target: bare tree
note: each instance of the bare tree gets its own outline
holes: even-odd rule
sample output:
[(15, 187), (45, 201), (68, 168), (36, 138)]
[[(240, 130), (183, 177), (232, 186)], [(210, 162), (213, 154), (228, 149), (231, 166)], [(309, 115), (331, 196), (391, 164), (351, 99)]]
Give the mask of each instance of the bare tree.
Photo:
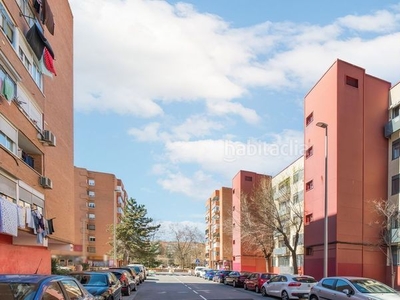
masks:
[(303, 207), (300, 199), (292, 195), (292, 190), (290, 184), (290, 176), (279, 185), (278, 190), (273, 190), (270, 178), (262, 178), (260, 182), (255, 188), (251, 196), (241, 195), (240, 219), (233, 217), (235, 223), (240, 224), (241, 235), (244, 240), (248, 241), (248, 244), (256, 247), (263, 253), (268, 270), (271, 264), (271, 258), (274, 248), (274, 239), (279, 236), (288, 250), (292, 259), (294, 275), (298, 273), (297, 250), (300, 241), (300, 237), (303, 227)]
[[(177, 224), (171, 224), (170, 228), (172, 236), (171, 246), (173, 249), (175, 258), (179, 261), (181, 268), (187, 267), (191, 265), (193, 259), (193, 255), (197, 255), (198, 251), (198, 244), (203, 242), (203, 235), (197, 227), (187, 225)], [(203, 245), (204, 248), (204, 242)]]
[(378, 226), (380, 233), (379, 239), (377, 245), (387, 257), (389, 263), (391, 274), (391, 285), (394, 289), (396, 273), (394, 266), (393, 253), (393, 248), (397, 245), (400, 240), (399, 237), (400, 231), (400, 218), (399, 207), (397, 203), (392, 202), (388, 200), (375, 200), (371, 201), (373, 208), (373, 210), (377, 213), (378, 217), (373, 223), (374, 226)]

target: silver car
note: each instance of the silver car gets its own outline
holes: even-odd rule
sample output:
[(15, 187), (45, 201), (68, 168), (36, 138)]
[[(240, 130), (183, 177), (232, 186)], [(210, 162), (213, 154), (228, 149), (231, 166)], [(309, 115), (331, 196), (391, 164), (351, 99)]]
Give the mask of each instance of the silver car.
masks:
[(316, 285), (311, 288), (309, 298), (311, 300), (334, 299), (341, 300), (339, 299), (353, 300), (366, 299), (364, 300), (393, 299), (400, 299), (400, 295), (397, 291), (382, 283), (376, 280), (368, 278), (345, 276), (346, 277), (327, 277), (320, 280)]
[(308, 298), (311, 287), (318, 283), (312, 276), (302, 275), (285, 274), (281, 274), (271, 278), (269, 281), (265, 282), (261, 288), (261, 292), (263, 296), (270, 296), (279, 297), (284, 300), (293, 299), (299, 299)]

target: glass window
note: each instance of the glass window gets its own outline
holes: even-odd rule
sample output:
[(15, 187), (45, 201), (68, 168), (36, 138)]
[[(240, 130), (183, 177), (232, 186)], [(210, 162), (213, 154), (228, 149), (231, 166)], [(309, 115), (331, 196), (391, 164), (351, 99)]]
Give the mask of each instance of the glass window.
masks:
[(89, 236), (89, 241), (95, 242), (94, 241), (96, 240), (95, 236)]
[(93, 202), (89, 202), (88, 205), (89, 208), (95, 208), (95, 203)]
[(88, 230), (95, 230), (95, 225), (91, 224), (88, 224), (87, 227)]
[(61, 288), (57, 282), (53, 282), (46, 288), (41, 299), (44, 300), (65, 300), (63, 293), (61, 289)]
[(306, 126), (308, 126), (311, 122), (312, 124), (313, 118), (313, 113), (312, 113), (308, 115), (306, 119)]
[(2, 3), (0, 1), (0, 27), (7, 37), (10, 42), (13, 43), (14, 37), (14, 26), (11, 20), (11, 19), (6, 11), (6, 10)]
[(400, 154), (400, 139), (398, 139), (392, 142), (392, 160), (396, 160), (395, 159), (399, 158)]
[(88, 185), (93, 186), (95, 186), (95, 180), (93, 179), (88, 179)]
[(75, 281), (71, 280), (62, 280), (62, 283), (70, 299), (82, 299), (84, 298), (84, 294), (83, 292)]
[(399, 116), (400, 110), (400, 106), (397, 106), (393, 108), (392, 111), (392, 119), (393, 119)]
[(391, 188), (392, 195), (398, 194), (400, 190), (400, 182), (399, 178), (400, 180), (400, 176), (399, 174), (392, 177), (392, 190)]
[(95, 214), (88, 214), (88, 218), (91, 219), (95, 219)]
[(95, 196), (95, 192), (93, 191), (88, 191), (89, 198), (90, 197), (94, 197)]

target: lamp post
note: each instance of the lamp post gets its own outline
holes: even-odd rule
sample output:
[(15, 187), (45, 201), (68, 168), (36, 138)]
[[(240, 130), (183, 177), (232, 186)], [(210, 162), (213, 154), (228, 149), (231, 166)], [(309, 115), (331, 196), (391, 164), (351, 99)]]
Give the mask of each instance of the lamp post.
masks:
[(323, 267), (323, 277), (327, 277), (328, 275), (328, 193), (327, 195), (328, 187), (327, 180), (328, 166), (327, 161), (328, 163), (328, 123), (319, 122), (315, 125), (317, 126), (325, 129), (325, 172), (324, 181), (325, 185), (324, 202), (324, 244)]

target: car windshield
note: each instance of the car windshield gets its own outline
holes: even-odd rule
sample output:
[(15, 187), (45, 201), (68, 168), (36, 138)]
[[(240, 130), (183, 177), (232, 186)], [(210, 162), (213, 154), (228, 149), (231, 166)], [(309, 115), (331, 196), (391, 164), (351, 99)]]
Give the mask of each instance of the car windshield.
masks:
[(312, 277), (293, 277), (293, 281), (295, 281), (303, 283), (316, 283), (317, 281)]
[(36, 284), (28, 283), (0, 283), (0, 295), (2, 295), (2, 299), (24, 300), (28, 300), (33, 299), (34, 296), (38, 287)]
[(370, 279), (353, 279), (355, 280), (350, 280), (359, 292), (364, 293), (396, 293), (396, 291), (389, 287), (377, 281)]
[(76, 274), (72, 275), (82, 284), (85, 285), (102, 286), (107, 285), (107, 280), (105, 275), (103, 274)]

